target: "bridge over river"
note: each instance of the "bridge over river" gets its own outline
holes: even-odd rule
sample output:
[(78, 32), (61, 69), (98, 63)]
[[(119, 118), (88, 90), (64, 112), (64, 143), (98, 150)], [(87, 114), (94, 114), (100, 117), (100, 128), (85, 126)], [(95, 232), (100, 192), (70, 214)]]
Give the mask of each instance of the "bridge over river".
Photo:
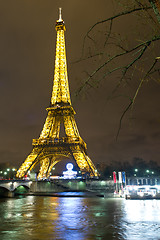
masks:
[(9, 197), (14, 197), (15, 194), (17, 193), (17, 194), (21, 192), (22, 190), (22, 192), (26, 192), (30, 189), (32, 182), (33, 181), (27, 180), (0, 180), (0, 196)]
[(0, 180), (0, 195), (6, 197), (14, 197), (14, 195), (24, 194), (43, 195), (53, 195), (57, 193), (68, 192), (84, 192), (89, 193), (93, 195), (103, 195), (107, 193), (109, 194), (113, 194), (114, 192), (114, 184), (112, 180), (108, 180), (80, 179), (54, 179), (56, 180), (48, 181), (41, 181), (19, 180)]

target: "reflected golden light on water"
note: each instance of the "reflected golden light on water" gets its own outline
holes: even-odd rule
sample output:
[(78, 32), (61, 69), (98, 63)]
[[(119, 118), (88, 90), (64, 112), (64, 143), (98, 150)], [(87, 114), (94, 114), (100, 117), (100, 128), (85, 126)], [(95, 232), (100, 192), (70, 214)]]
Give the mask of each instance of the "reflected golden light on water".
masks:
[(150, 239), (159, 240), (160, 232), (160, 200), (134, 200), (116, 199), (94, 198), (72, 197), (44, 197), (28, 196), (24, 198), (4, 199), (0, 199), (0, 213), (1, 211), (0, 226), (1, 230), (0, 235), (0, 240), (40, 240), (45, 239), (49, 240), (56, 239), (68, 240), (72, 239), (81, 240), (103, 239), (110, 240), (114, 239), (117, 240), (121, 239), (125, 240), (152, 240)]

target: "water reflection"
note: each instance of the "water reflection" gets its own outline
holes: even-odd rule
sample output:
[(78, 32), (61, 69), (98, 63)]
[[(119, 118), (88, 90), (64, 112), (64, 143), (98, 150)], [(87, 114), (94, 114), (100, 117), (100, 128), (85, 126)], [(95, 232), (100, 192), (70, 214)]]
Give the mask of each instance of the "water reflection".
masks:
[(85, 210), (86, 206), (84, 205), (83, 204), (83, 199), (81, 198), (60, 198), (59, 201), (59, 206), (62, 206), (58, 208), (57, 208), (59, 215), (58, 225), (60, 226), (59, 231), (59, 237), (61, 236), (62, 239), (85, 239), (85, 232), (84, 230), (86, 226), (86, 220), (85, 222), (86, 217), (86, 213)]
[(158, 240), (160, 239), (160, 201), (154, 200), (142, 200), (136, 201), (138, 200), (133, 200), (131, 201), (126, 201), (124, 205), (124, 215), (122, 223), (122, 228), (124, 229), (124, 233), (125, 239), (137, 240), (148, 239), (153, 240), (151, 239)]
[(0, 240), (40, 240), (45, 239), (49, 240), (53, 239), (68, 240), (72, 239), (81, 240), (103, 239), (108, 240), (113, 239), (117, 240), (121, 239), (132, 240), (143, 240), (141, 239), (149, 240), (153, 239), (156, 240), (160, 239), (160, 201), (156, 200), (133, 200), (115, 199), (93, 198), (71, 198), (67, 197), (63, 198), (49, 197), (41, 197), (29, 196), (25, 198), (9, 199), (0, 199), (0, 210), (1, 214), (0, 223)]

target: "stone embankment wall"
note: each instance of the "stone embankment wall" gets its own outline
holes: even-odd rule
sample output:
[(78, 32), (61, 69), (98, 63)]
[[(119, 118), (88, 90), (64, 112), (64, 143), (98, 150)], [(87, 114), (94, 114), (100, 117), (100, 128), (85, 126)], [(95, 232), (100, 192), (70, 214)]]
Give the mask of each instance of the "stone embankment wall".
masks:
[(63, 179), (56, 179), (52, 181), (33, 181), (30, 190), (30, 192), (37, 193), (39, 192), (44, 193), (52, 193), (68, 191), (84, 191), (102, 193), (114, 193), (114, 189), (115, 190), (113, 181), (109, 180), (90, 180), (68, 179), (67, 180)]

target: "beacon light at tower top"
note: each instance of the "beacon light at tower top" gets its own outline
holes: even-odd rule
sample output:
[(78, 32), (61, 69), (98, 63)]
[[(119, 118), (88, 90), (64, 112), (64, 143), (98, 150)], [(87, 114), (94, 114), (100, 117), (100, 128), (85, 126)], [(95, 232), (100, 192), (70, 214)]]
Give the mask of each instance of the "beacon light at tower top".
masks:
[(56, 21), (61, 22), (63, 21), (62, 16), (62, 8), (59, 8), (59, 20)]
[[(33, 139), (32, 144), (32, 150), (20, 167), (17, 173), (16, 177), (23, 178), (31, 170), (38, 165), (40, 165), (39, 169), (38, 178), (39, 179), (49, 178), (51, 170), (56, 164), (62, 160), (67, 159), (65, 158), (74, 160), (77, 166), (81, 172), (82, 176), (93, 177), (98, 177), (99, 174), (91, 159), (89, 157), (87, 153), (87, 148), (86, 144), (81, 137), (75, 120), (75, 112), (71, 103), (70, 93), (69, 88), (68, 80), (67, 65), (65, 43), (65, 24), (62, 18), (62, 12), (59, 8), (59, 18), (56, 22), (56, 27), (55, 27), (57, 35), (56, 40), (56, 47), (55, 62), (54, 73), (53, 86), (50, 106), (46, 109), (47, 111), (47, 116), (42, 130), (38, 139)], [(60, 136), (61, 126), (64, 130), (64, 136)], [(73, 171), (72, 169), (67, 171)]]

